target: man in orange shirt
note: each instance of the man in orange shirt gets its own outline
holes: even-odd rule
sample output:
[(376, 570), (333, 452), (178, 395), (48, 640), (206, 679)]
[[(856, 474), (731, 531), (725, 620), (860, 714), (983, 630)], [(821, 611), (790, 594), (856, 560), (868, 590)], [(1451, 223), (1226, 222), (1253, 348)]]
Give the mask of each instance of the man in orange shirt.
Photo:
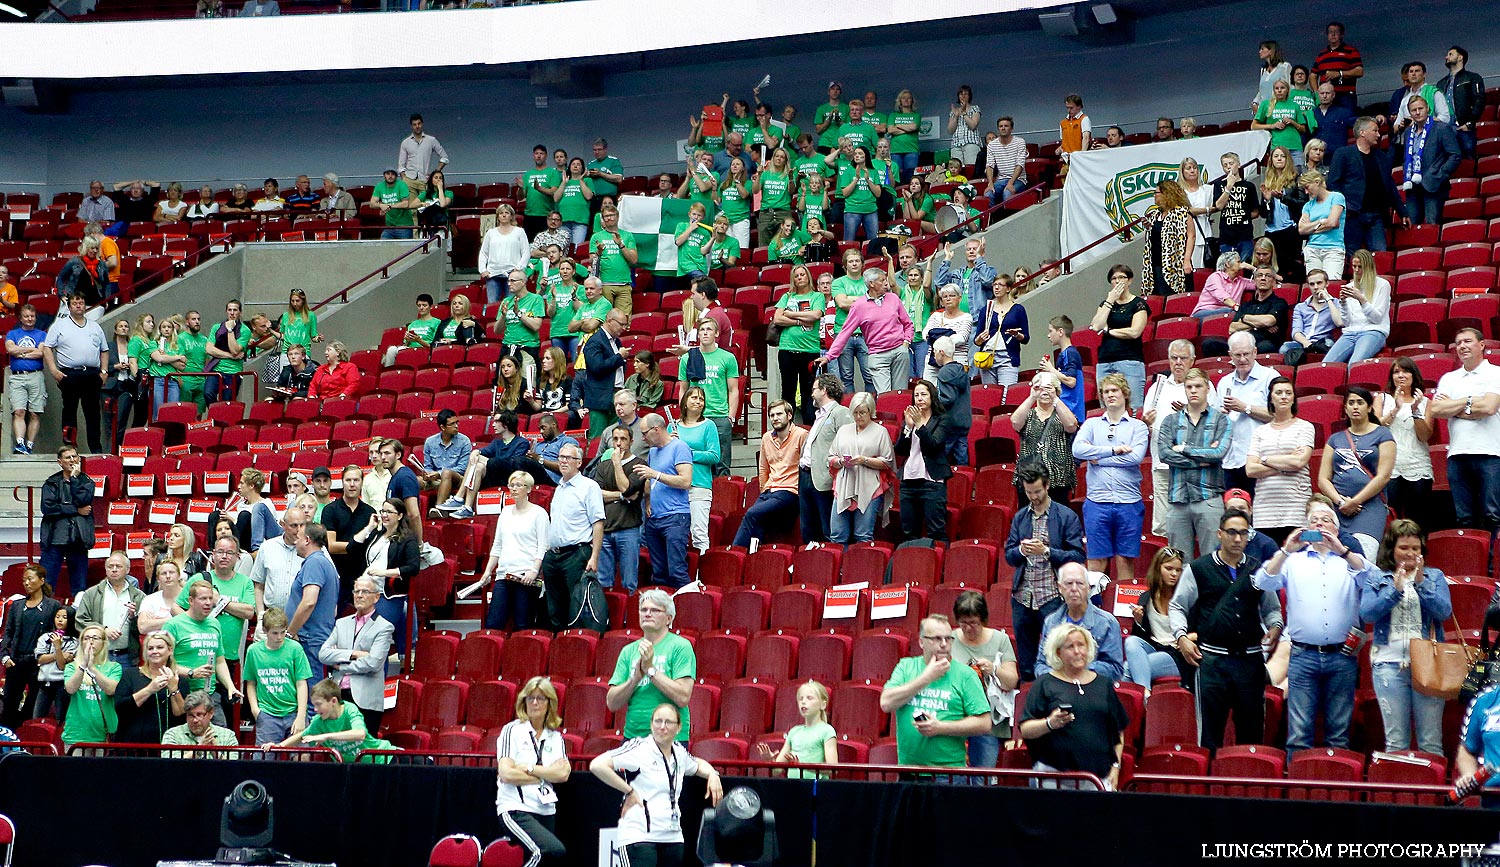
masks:
[(1060, 121), (1060, 157), (1064, 164), (1063, 169), (1065, 173), (1071, 153), (1090, 149), (1092, 142), (1090, 118), (1083, 112), (1083, 98), (1075, 93), (1065, 97), (1066, 116)]
[(748, 547), (751, 539), (763, 539), (767, 530), (782, 526), (789, 526), (798, 520), (799, 512), (798, 484), (799, 476), (799, 461), (807, 431), (792, 424), (793, 408), (787, 401), (779, 400), (769, 405), (767, 417), (771, 428), (763, 434), (759, 460), (760, 495), (747, 511), (734, 541), (737, 546)]
[(117, 241), (104, 233), (102, 225), (97, 222), (89, 222), (85, 228), (85, 234), (97, 237), (100, 242), (100, 259), (108, 265), (108, 285), (104, 296), (106, 300), (116, 294), (119, 290), (119, 280), (121, 268), (120, 262), (121, 258)]
[(0, 265), (0, 304), (7, 313), (15, 313), (18, 305), (18, 291), (16, 286), (8, 281), (9, 273), (7, 266)]

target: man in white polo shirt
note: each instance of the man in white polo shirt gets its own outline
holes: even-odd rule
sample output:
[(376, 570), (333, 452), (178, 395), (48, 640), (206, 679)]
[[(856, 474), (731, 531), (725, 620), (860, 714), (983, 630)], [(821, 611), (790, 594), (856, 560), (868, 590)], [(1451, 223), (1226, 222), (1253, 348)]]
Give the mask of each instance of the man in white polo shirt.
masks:
[(1246, 474), (1245, 467), (1251, 438), (1256, 428), (1270, 420), (1269, 403), (1269, 384), (1277, 375), (1276, 370), (1257, 363), (1255, 338), (1247, 332), (1236, 332), (1228, 341), (1229, 354), (1233, 369), (1220, 380), (1210, 404), (1229, 415), (1231, 444), (1223, 460), (1226, 489), (1239, 488), (1253, 493), (1255, 481)]
[[(1153, 503), (1151, 532), (1155, 535), (1166, 537), (1166, 519), (1169, 508), (1170, 467), (1156, 458), (1156, 441), (1164, 421), (1186, 406), (1185, 375), (1194, 365), (1196, 351), (1192, 341), (1178, 338), (1170, 343), (1168, 349), (1169, 372), (1157, 375), (1146, 391), (1141, 418), (1150, 427), (1149, 454), (1152, 463)], [(1211, 405), (1215, 402), (1216, 392), (1210, 381), (1208, 387), (1208, 400)]]
[(1462, 527), (1478, 527), (1494, 532), (1500, 525), (1500, 415), (1500, 369), (1485, 360), (1482, 334), (1477, 329), (1465, 328), (1456, 333), (1454, 347), (1461, 368), (1441, 376), (1427, 410), (1432, 417), (1449, 419), (1448, 475), (1457, 522)]

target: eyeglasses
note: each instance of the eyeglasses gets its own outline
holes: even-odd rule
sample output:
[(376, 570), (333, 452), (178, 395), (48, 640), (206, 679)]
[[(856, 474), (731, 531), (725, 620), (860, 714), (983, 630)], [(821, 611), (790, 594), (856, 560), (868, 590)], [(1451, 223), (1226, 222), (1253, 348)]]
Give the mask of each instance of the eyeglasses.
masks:
[(399, 514), (398, 512), (391, 510), (385, 509), (381, 509), (379, 514), (384, 515), (395, 516)]
[(546, 695), (538, 693), (533, 693), (525, 697), (525, 701), (551, 701)]
[(1233, 529), (1223, 529), (1222, 532), (1233, 538), (1248, 538), (1252, 531), (1248, 529), (1241, 530)]
[(560, 462), (565, 460), (568, 461), (576, 461), (581, 459), (579, 456), (571, 454), (559, 454), (557, 460)]

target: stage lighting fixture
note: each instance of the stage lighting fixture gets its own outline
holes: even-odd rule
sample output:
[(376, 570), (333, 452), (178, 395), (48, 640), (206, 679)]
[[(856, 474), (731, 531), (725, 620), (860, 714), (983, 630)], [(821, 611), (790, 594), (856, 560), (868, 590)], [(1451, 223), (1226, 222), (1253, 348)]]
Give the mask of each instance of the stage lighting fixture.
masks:
[(704, 864), (729, 863), (744, 867), (769, 867), (777, 862), (778, 854), (774, 812), (763, 808), (759, 795), (749, 787), (739, 786), (727, 793), (716, 808), (704, 809), (696, 851), (699, 858)]

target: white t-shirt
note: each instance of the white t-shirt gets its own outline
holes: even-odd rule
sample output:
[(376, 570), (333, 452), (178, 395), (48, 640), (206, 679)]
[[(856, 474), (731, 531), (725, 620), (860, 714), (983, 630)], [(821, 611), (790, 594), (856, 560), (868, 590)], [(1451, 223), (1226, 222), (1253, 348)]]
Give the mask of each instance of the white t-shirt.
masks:
[[(1220, 379), (1209, 404), (1224, 412), (1223, 397), (1234, 395), (1249, 405), (1267, 408), (1269, 404), (1269, 383), (1279, 374), (1272, 368), (1266, 367), (1256, 362), (1247, 378), (1241, 382), (1233, 370)], [(1237, 469), (1245, 466), (1252, 434), (1263, 424), (1246, 412), (1228, 412), (1230, 427), (1231, 444), (1221, 464), (1226, 469)]]
[(157, 619), (169, 619), (173, 616), (171, 608), (171, 601), (164, 598), (162, 591), (158, 591), (146, 596), (140, 604), (137, 614), (138, 620), (150, 618)]
[(496, 276), (507, 275), (511, 270), (524, 267), (529, 260), (531, 251), (525, 231), (517, 225), (508, 233), (501, 233), (498, 228), (492, 228), (487, 231), (483, 239), (478, 260), (478, 268), (480, 272)]
[(490, 556), (498, 559), (495, 576), (502, 578), (507, 573), (533, 572), (547, 550), (549, 520), (547, 511), (533, 503), (525, 513), (518, 512), (514, 505), (505, 506), (500, 515)]
[[(547, 729), (538, 737), (529, 721), (513, 720), (502, 728), (497, 744), (497, 758), (511, 758), (522, 770), (531, 765), (546, 766), (557, 760), (566, 758), (566, 744), (561, 734), (555, 729)], [(498, 813), (518, 811), (552, 816), (556, 811), (555, 789), (549, 784), (537, 784), (522, 786), (498, 783), (496, 805)], [(544, 790), (551, 790), (551, 796), (544, 794)]]
[[(1256, 528), (1299, 526), (1305, 519), (1308, 501), (1312, 494), (1309, 469), (1305, 467), (1295, 474), (1279, 474), (1257, 480), (1253, 503), (1253, 523)], [(1248, 453), (1261, 459), (1275, 455), (1288, 455), (1303, 447), (1312, 448), (1315, 443), (1315, 429), (1310, 422), (1299, 419), (1281, 430), (1268, 423), (1257, 428), (1252, 435)]]
[[(1449, 456), (1476, 455), (1500, 456), (1500, 415), (1481, 416), (1477, 414), (1466, 416), (1461, 409), (1458, 414), (1449, 419)], [(1500, 368), (1486, 361), (1481, 361), (1472, 372), (1461, 368), (1445, 374), (1439, 380), (1435, 393), (1459, 399), (1491, 393), (1500, 394)]]
[(681, 743), (674, 742), (670, 764), (652, 738), (644, 737), (631, 740), (607, 754), (615, 771), (628, 779), (644, 803), (634, 807), (621, 818), (618, 824), (618, 844), (622, 846), (638, 843), (679, 843), (684, 841), (681, 826), (681, 817), (673, 798), (674, 793), (680, 798), (683, 779), (698, 772), (698, 762)]

